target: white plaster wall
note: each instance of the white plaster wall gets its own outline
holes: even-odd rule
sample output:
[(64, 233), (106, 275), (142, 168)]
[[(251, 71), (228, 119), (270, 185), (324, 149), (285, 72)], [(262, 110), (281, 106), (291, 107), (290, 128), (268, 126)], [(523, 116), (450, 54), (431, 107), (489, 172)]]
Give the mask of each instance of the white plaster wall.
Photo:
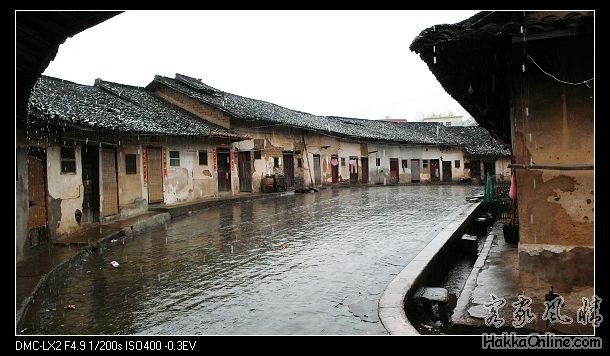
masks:
[(510, 157), (501, 157), (495, 161), (495, 166), (496, 174), (500, 174), (500, 179), (506, 180), (508, 179), (509, 180), (511, 176), (511, 169), (507, 167), (511, 162), (511, 161)]
[(61, 218), (60, 218), (56, 227), (50, 226), (50, 229), (55, 229), (58, 238), (71, 233), (78, 231), (80, 227), (75, 218), (75, 212), (77, 209), (82, 210), (83, 196), (81, 153), (80, 147), (75, 147), (76, 169), (76, 173), (61, 173), (60, 146), (51, 146), (47, 148), (47, 171), (48, 187), (49, 215), (56, 214), (57, 212), (52, 211), (53, 207), (52, 199), (60, 199)]
[[(370, 182), (374, 184), (384, 184), (384, 179), (386, 184), (390, 184), (390, 158), (397, 158), (399, 170), (399, 183), (411, 183), (411, 159), (419, 159), (420, 169), (420, 181), (429, 181), (430, 177), (429, 170), (424, 172), (422, 160), (439, 159), (442, 154), (438, 146), (423, 146), (373, 143), (368, 143), (368, 151), (373, 153), (369, 154), (369, 170)], [(402, 160), (408, 160), (408, 168), (402, 168)], [(380, 166), (376, 167), (376, 159), (380, 158)]]
[[(452, 182), (459, 182), (464, 176), (464, 155), (462, 150), (451, 149), (449, 150), (443, 150), (441, 154), (443, 161), (451, 161), (452, 172)], [(443, 175), (442, 162), (439, 162), (440, 164), (441, 182), (443, 179)], [(455, 163), (456, 159), (460, 161), (460, 167), (455, 169)]]
[[(217, 172), (213, 168), (212, 150), (216, 150), (216, 145), (205, 144), (172, 143), (165, 147), (167, 154), (166, 158), (167, 176), (163, 179), (164, 195), (164, 203), (171, 204), (192, 201), (203, 198), (217, 196), (218, 190)], [(170, 151), (180, 151), (180, 166), (170, 166)], [(236, 160), (231, 175), (233, 193), (238, 186), (237, 168), (237, 161)], [(199, 150), (207, 150), (208, 164), (200, 166), (198, 154)]]

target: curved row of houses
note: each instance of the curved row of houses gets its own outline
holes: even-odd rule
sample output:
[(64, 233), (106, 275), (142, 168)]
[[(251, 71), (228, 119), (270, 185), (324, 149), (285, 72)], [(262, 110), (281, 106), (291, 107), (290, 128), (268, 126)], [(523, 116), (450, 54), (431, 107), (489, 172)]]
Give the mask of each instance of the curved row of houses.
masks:
[(148, 209), (149, 204), (173, 204), (194, 201), (204, 198), (261, 192), (263, 178), (270, 176), (282, 177), (287, 190), (308, 186), (371, 184), (405, 184), (427, 182), (481, 181), (485, 175), (496, 175), (500, 180), (509, 176), (510, 151), (497, 141), (484, 128), (460, 126), (448, 127), (438, 123), (416, 122), (389, 122), (330, 116), (318, 116), (282, 107), (274, 104), (221, 91), (185, 75), (178, 74), (173, 78), (157, 76), (145, 88), (98, 80), (91, 87), (43, 75), (34, 86), (29, 102), (26, 127), (17, 129), (17, 180), (28, 186), (28, 234), (45, 226), (52, 239), (59, 239), (81, 230), (83, 225), (138, 214)]

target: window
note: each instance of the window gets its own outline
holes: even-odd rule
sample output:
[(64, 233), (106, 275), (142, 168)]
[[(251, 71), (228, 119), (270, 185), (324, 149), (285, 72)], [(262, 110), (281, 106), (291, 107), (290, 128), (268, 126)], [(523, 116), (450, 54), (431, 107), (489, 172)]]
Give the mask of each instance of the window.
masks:
[(376, 166), (380, 166), (380, 159), (378, 158), (376, 158)]
[(61, 173), (76, 173), (76, 169), (75, 148), (73, 147), (61, 147), (60, 155), (61, 161)]
[(254, 157), (255, 161), (257, 159), (261, 159), (262, 157), (261, 150), (255, 150), (254, 153)]
[(208, 154), (207, 150), (201, 150), (198, 152), (199, 160), (199, 165), (208, 165)]
[(345, 166), (345, 158), (343, 157), (341, 157), (341, 166)]
[(125, 168), (126, 174), (136, 174), (137, 172), (137, 163), (136, 154), (125, 154)]
[(402, 168), (408, 168), (408, 160), (402, 160)]
[(428, 166), (428, 160), (424, 160), (422, 161), (423, 165), (423, 168), (427, 168)]
[(446, 122), (446, 124), (445, 122), (446, 126), (451, 126), (451, 122)]
[(460, 160), (455, 160), (455, 168), (460, 168)]
[(302, 158), (298, 158), (297, 161), (297, 166), (298, 168), (302, 168), (303, 164), (302, 166)]
[(273, 157), (274, 163), (274, 168), (279, 168), (279, 157)]
[(180, 152), (178, 151), (171, 151), (169, 152), (170, 160), (170, 166), (180, 166)]

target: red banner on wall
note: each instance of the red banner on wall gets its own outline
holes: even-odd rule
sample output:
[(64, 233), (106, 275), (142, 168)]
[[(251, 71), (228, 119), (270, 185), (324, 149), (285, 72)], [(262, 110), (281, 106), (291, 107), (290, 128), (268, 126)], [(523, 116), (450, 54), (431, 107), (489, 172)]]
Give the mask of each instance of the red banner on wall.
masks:
[(143, 182), (144, 186), (147, 186), (147, 151), (145, 146), (142, 146), (142, 164)]
[(162, 163), (163, 169), (163, 176), (166, 177), (168, 176), (167, 169), (167, 150), (164, 146), (162, 149), (162, 159), (163, 165)]
[(212, 157), (213, 171), (216, 172), (217, 170), (217, 159), (216, 150), (212, 150)]
[(232, 147), (230, 150), (230, 170), (233, 171), (234, 169), (235, 155), (235, 151)]

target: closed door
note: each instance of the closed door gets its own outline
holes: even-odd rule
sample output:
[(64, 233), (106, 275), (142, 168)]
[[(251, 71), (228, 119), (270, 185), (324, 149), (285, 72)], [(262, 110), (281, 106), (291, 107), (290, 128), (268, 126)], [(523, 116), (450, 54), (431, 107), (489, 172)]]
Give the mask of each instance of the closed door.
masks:
[(362, 177), (362, 183), (364, 184), (368, 184), (368, 176), (369, 172), (368, 165), (368, 157), (361, 157)]
[(452, 162), (450, 161), (443, 161), (442, 165), (443, 173), (443, 182), (451, 182), (452, 180), (452, 165), (451, 167)]
[(28, 157), (27, 161), (28, 167), (28, 194), (29, 204), (28, 227), (30, 229), (46, 226), (47, 213), (46, 194), (46, 168), (43, 160), (33, 157)]
[(390, 158), (390, 181), (393, 183), (398, 183), (399, 181), (399, 168), (398, 159), (396, 158)]
[(420, 160), (418, 159), (412, 159), (411, 162), (411, 181), (414, 182), (419, 182), (420, 180)]
[(314, 179), (315, 185), (321, 185), (321, 174), (320, 155), (315, 154), (317, 155), (313, 155), (314, 175)]
[(118, 214), (118, 189), (116, 169), (116, 154), (114, 149), (103, 148), (102, 151), (102, 163), (103, 197), (102, 212), (104, 217)]
[(164, 198), (163, 195), (163, 171), (162, 152), (161, 148), (147, 148), (147, 173), (148, 191), (149, 203), (153, 203), (162, 202)]
[(219, 192), (231, 192), (231, 187), (230, 156), (228, 150), (217, 150), (217, 158), (218, 180), (218, 188)]
[(245, 192), (252, 192), (251, 175), (251, 152), (238, 152), (238, 159), (239, 179), (240, 191)]
[(294, 157), (292, 153), (291, 152), (289, 153), (284, 153), (283, 156), (285, 182), (287, 189), (295, 187), (294, 186)]

